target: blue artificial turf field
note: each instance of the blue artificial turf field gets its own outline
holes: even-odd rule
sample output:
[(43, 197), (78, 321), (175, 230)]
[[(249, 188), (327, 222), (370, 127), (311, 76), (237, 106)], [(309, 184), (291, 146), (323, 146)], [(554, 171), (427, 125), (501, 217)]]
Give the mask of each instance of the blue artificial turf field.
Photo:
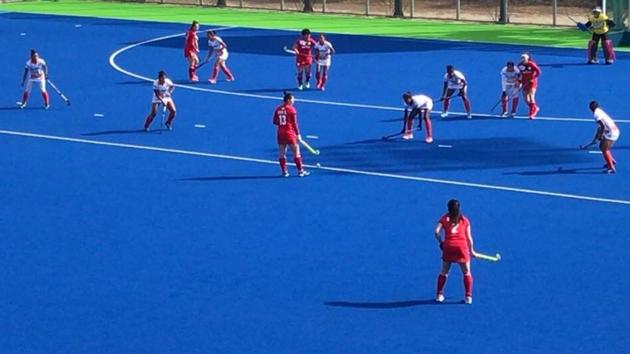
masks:
[[(280, 50), (297, 36), (292, 32), (234, 28), (219, 31), (232, 53), (228, 62), (238, 81), (208, 85), (209, 65), (201, 70), (202, 83), (188, 85), (181, 37), (186, 25), (5, 13), (0, 15), (4, 92), (0, 104), (0, 164), (3, 168), (0, 220), (2, 282), (0, 286), (0, 347), (4, 353), (85, 353), (108, 352), (248, 353), (599, 352), (621, 353), (630, 347), (627, 329), (630, 264), (624, 250), (630, 231), (629, 147), (624, 134), (628, 116), (626, 96), (630, 54), (620, 53), (614, 66), (585, 66), (584, 51), (576, 50), (340, 35), (328, 36), (337, 49), (327, 91), (297, 92), (301, 131), (323, 152), (320, 157), (305, 155), (306, 164), (322, 163), (308, 178), (279, 178), (272, 113), (283, 90), (294, 88), (293, 59)], [(471, 220), (477, 250), (488, 253), (500, 252), (504, 259), (498, 263), (473, 261), (474, 305), (459, 305), (463, 292), (460, 271), (454, 267), (446, 287), (447, 305), (433, 304), (440, 254), (431, 233), (449, 198), (460, 198), (464, 212)], [(382, 141), (380, 137), (401, 129), (400, 94), (406, 90), (439, 96), (445, 64), (453, 64), (467, 75), (475, 118), (470, 121), (456, 115), (443, 120), (433, 115), (435, 144), (423, 144), (420, 132), (414, 141)], [(544, 69), (538, 96), (541, 120), (503, 119), (487, 115), (500, 94), (499, 69), (527, 49)], [(15, 109), (23, 66), (30, 48), (37, 48), (50, 65), (50, 77), (73, 102), (68, 108), (51, 90), (52, 108), (45, 112), (36, 89), (26, 110)], [(619, 122), (623, 134), (613, 151), (619, 164), (617, 175), (602, 174), (602, 157), (576, 148), (590, 140), (595, 129), (587, 104), (594, 98)], [(151, 99), (151, 80), (163, 68), (180, 87), (174, 92), (178, 111), (174, 131), (140, 132)], [(453, 111), (461, 110), (461, 102), (453, 100)]]

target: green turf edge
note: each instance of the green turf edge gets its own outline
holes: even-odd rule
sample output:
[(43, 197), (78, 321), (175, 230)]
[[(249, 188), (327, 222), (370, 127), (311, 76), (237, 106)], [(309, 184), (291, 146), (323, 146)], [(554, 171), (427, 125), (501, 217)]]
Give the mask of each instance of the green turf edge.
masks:
[[(462, 22), (419, 19), (402, 19), (314, 13), (287, 12), (245, 9), (188, 6), (147, 3), (66, 0), (50, 1), (35, 1), (6, 3), (0, 4), (1, 11), (64, 15), (177, 23), (189, 23), (193, 18), (203, 23), (218, 25), (276, 29), (297, 29), (308, 27), (318, 32), (353, 34), (465, 41), (477, 42), (576, 48), (584, 48), (588, 39), (588, 35), (571, 28), (565, 28), (523, 25), (503, 25), (487, 23)], [(629, 52), (630, 48), (618, 48)]]

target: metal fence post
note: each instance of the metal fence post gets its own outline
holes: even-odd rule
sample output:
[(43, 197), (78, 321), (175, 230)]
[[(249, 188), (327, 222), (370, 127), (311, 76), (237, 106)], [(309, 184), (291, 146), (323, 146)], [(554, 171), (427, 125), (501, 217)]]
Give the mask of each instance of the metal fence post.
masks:
[(280, 3), (280, 10), (283, 11), (284, 9), (284, 4), (285, 6), (284, 0), (281, 0)]
[(506, 24), (509, 22), (508, 7), (508, 0), (500, 0), (499, 17), (499, 23)]
[(415, 8), (415, 0), (410, 0), (410, 17), (413, 18), (414, 18)]
[(553, 26), (557, 26), (557, 0), (552, 0), (552, 18), (553, 16), (552, 22)]
[(242, 8), (243, 8), (243, 0), (239, 0), (239, 7)]
[(370, 0), (365, 0), (365, 15), (368, 16), (369, 16), (370, 6)]
[(461, 4), (461, 0), (456, 0), (456, 20), (460, 20)]
[(322, 3), (322, 13), (326, 13), (326, 0), (323, 0)]

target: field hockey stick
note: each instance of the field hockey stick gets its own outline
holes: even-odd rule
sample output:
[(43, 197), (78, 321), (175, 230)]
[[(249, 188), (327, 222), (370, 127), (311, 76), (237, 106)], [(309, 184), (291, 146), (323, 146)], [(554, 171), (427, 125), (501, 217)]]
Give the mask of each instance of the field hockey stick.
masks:
[(205, 65), (209, 62), (209, 59), (207, 59), (205, 60), (201, 63), (195, 67), (195, 70), (197, 70)]
[(69, 99), (56, 87), (50, 79), (45, 80), (48, 82), (48, 83), (53, 89), (61, 98), (68, 106), (71, 104)]
[(566, 15), (571, 21), (575, 23), (578, 28), (579, 29), (584, 32), (588, 32), (588, 29), (585, 24), (577, 21), (575, 19), (568, 15)]
[(291, 49), (290, 49), (286, 46), (284, 46), (283, 49), (284, 52), (295, 55), (297, 54), (295, 50)]
[(494, 256), (484, 254), (480, 253), (476, 253), (474, 256), (479, 259), (493, 262), (497, 262), (501, 260), (501, 257), (499, 253), (495, 253), (497, 254)]
[(582, 150), (588, 149), (589, 148), (597, 143), (596, 141), (592, 141), (589, 143), (584, 145), (580, 145), (579, 148)]
[(320, 155), (320, 151), (319, 150), (314, 148), (307, 143), (307, 142), (300, 138), (299, 141), (308, 151), (315, 155)]

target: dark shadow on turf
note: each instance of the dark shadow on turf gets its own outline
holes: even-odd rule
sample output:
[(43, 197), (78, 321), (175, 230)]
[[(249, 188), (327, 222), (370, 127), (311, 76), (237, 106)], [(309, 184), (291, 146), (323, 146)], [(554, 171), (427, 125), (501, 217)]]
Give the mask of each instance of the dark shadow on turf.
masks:
[[(131, 134), (143, 133), (147, 133), (142, 129), (135, 129), (133, 130), (115, 130), (103, 131), (87, 133), (80, 134), (83, 136), (91, 136), (110, 135)], [(154, 132), (158, 132), (162, 130), (162, 129), (156, 129), (149, 132), (148, 133)]]
[(196, 181), (200, 182), (211, 181), (220, 181), (243, 180), (253, 180), (270, 179), (274, 179), (285, 178), (279, 175), (262, 175), (260, 176), (217, 176), (203, 177), (199, 177), (183, 178), (178, 181)]
[(256, 89), (247, 89), (235, 90), (235, 92), (246, 93), (276, 93), (288, 91), (290, 92), (294, 90), (296, 88), (293, 87), (289, 88), (276, 88)]
[(533, 176), (554, 175), (563, 174), (601, 174), (605, 172), (604, 168), (599, 168), (595, 167), (591, 168), (573, 168), (565, 169), (561, 167), (551, 170), (531, 171), (513, 172), (507, 172), (502, 174), (506, 175), (510, 175)]
[(359, 302), (337, 301), (325, 302), (324, 305), (334, 307), (360, 308), (361, 309), (393, 309), (410, 307), (430, 305), (450, 305), (463, 304), (463, 301), (446, 301), (442, 303), (438, 303), (433, 299), (428, 299), (426, 300), (410, 300), (406, 301), (384, 302)]

